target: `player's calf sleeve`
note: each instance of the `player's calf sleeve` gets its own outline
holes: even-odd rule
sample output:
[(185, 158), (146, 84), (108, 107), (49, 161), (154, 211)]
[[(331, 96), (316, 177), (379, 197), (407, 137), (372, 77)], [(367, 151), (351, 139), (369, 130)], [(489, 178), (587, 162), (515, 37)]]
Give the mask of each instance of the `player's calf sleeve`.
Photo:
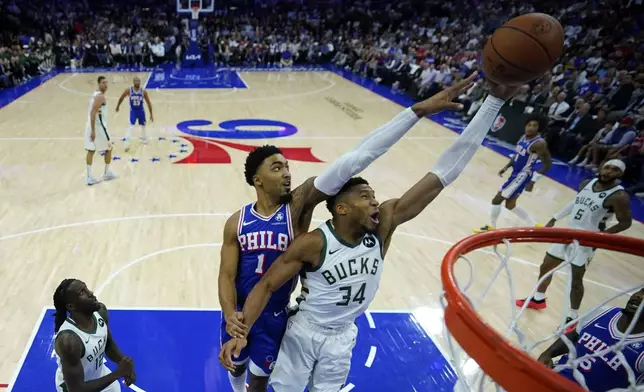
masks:
[(234, 392), (245, 392), (246, 390), (246, 372), (245, 372), (241, 375), (237, 377), (236, 377), (229, 372), (227, 373), (228, 377)]
[(414, 126), (420, 119), (411, 108), (407, 108), (396, 116), (390, 121), (373, 131), (368, 135), (353, 149), (336, 160), (319, 176), (315, 178), (314, 185), (317, 189), (329, 196), (336, 194), (340, 189), (349, 179), (363, 170), (376, 159), (381, 156)]
[(453, 182), (457, 178), (467, 165), (474, 155), (490, 129), (494, 122), (498, 113), (505, 102), (504, 100), (488, 95), (484, 102), (474, 117), (452, 145), (445, 150), (440, 156), (431, 171), (438, 176), (442, 184), (446, 186)]
[(495, 228), (497, 227), (497, 222), (502, 210), (502, 206), (500, 205), (496, 205), (492, 204), (490, 211), (490, 225)]

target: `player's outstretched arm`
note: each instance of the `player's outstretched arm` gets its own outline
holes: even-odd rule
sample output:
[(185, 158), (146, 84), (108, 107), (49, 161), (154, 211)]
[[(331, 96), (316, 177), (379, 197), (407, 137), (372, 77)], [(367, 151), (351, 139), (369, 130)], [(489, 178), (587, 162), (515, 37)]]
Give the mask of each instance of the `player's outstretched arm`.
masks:
[(542, 176), (550, 170), (552, 166), (552, 158), (545, 140), (542, 140), (535, 143), (531, 148), (534, 153), (537, 154), (542, 164), (541, 168), (535, 172), (532, 178), (531, 182), (535, 182), (539, 180)]
[[(330, 196), (335, 195), (348, 180), (362, 171), (374, 161), (385, 153), (399, 140), (423, 117), (448, 109), (461, 109), (462, 105), (451, 101), (470, 87), (477, 74), (473, 73), (470, 77), (459, 82), (424, 101), (417, 103), (401, 112), (391, 120), (373, 131), (368, 135), (354, 148), (337, 159), (318, 177), (309, 179), (293, 191), (293, 214), (298, 223), (302, 221), (300, 217), (307, 217), (307, 212)], [(298, 226), (303, 227), (300, 231), (307, 231), (307, 224)]]
[(504, 102), (515, 94), (518, 88), (492, 85), (490, 94), (472, 120), (451, 146), (446, 149), (439, 157), (437, 162), (430, 172), (399, 198), (384, 202), (380, 208), (380, 216), (379, 235), (384, 240), (386, 250), (391, 234), (397, 226), (417, 216), (443, 189), (457, 178), (472, 158), (487, 134)]
[[(114, 340), (112, 336), (111, 330), (109, 327), (109, 315), (108, 311), (106, 307), (103, 303), (100, 303), (98, 312), (103, 319), (106, 323), (108, 327), (108, 332), (107, 341), (105, 345), (105, 354), (108, 359), (117, 364), (126, 358), (123, 354), (118, 346)], [(133, 360), (129, 359), (132, 363), (132, 372), (125, 377), (125, 381), (126, 385), (130, 385), (136, 381), (136, 375), (134, 371), (134, 365)]]
[(240, 212), (238, 211), (229, 217), (225, 224), (223, 236), (223, 241), (220, 254), (220, 263), (218, 281), (218, 293), (220, 305), (227, 324), (227, 332), (232, 336), (242, 335), (248, 331), (242, 323), (242, 313), (237, 311), (237, 293), (235, 283), (238, 268), (240, 248), (237, 238), (237, 234)]
[[(538, 361), (551, 368), (553, 367), (552, 359), (568, 353), (569, 349), (566, 343), (560, 338), (559, 338), (538, 357)], [(575, 330), (566, 334), (566, 336), (570, 341), (573, 345), (577, 343), (579, 336), (578, 332)]]
[(273, 292), (281, 287), (298, 274), (301, 269), (306, 265), (311, 265), (315, 266), (319, 261), (321, 252), (324, 246), (324, 241), (322, 234), (319, 230), (316, 230), (297, 238), (287, 249), (283, 254), (278, 257), (258, 283), (251, 291), (245, 302), (243, 309), (243, 317), (244, 323), (250, 329), (261, 313)]
[[(575, 203), (575, 199), (574, 199), (560, 210), (560, 211), (553, 215), (552, 219), (544, 227), (553, 227), (557, 221), (562, 219), (567, 216), (571, 214)], [(577, 189), (580, 191), (590, 182), (590, 178), (582, 181)]]
[(83, 353), (83, 346), (79, 337), (72, 332), (65, 331), (57, 336), (55, 342), (55, 351), (60, 358), (63, 376), (65, 382), (66, 390), (70, 392), (97, 392), (103, 390), (117, 380), (130, 374), (133, 370), (132, 360), (126, 357), (119, 363), (116, 371), (105, 376), (91, 381), (84, 381), (84, 372), (81, 360)]
[(126, 97), (129, 96), (129, 88), (127, 88), (121, 95), (119, 98), (115, 111), (118, 112), (121, 104)]
[(605, 201), (605, 206), (613, 209), (618, 223), (608, 228), (603, 232), (607, 233), (619, 233), (626, 230), (632, 226), (632, 218), (630, 204), (630, 196), (624, 191), (620, 191), (613, 194), (609, 199)]

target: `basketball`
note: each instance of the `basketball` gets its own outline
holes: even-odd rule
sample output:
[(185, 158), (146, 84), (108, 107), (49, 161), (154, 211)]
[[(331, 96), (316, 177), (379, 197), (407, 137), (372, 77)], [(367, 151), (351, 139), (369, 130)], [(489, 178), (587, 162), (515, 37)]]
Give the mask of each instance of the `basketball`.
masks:
[(563, 54), (564, 32), (560, 23), (552, 16), (540, 13), (529, 13), (510, 20), (496, 30), (486, 43), (483, 52), (483, 69), (486, 77), (497, 83), (514, 86), (525, 84), (537, 78), (542, 75), (556, 64), (556, 60)]

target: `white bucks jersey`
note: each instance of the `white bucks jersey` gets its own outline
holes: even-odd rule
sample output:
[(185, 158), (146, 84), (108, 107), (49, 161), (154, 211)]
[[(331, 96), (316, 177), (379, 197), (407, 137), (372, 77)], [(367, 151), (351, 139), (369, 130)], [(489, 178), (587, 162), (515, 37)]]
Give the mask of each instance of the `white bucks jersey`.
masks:
[(344, 326), (353, 323), (356, 318), (365, 312), (374, 298), (378, 288), (383, 268), (382, 244), (379, 238), (371, 234), (366, 234), (358, 245), (352, 246), (341, 240), (332, 227), (330, 220), (317, 228), (323, 234), (325, 246), (322, 251), (320, 263), (316, 269), (303, 269), (301, 273), (302, 287), (302, 301), (299, 306), (299, 311), (306, 312), (309, 319), (319, 325), (332, 328)]
[[(108, 127), (108, 112), (107, 101), (106, 99), (99, 109), (96, 115), (95, 124), (95, 130), (103, 130), (107, 131)], [(95, 91), (92, 95), (89, 102), (87, 122), (87, 128), (90, 129), (91, 113), (97, 96), (102, 93), (99, 91)]]
[[(94, 312), (96, 330), (91, 333), (83, 331), (76, 326), (73, 320), (69, 318), (63, 323), (57, 334), (57, 336), (65, 331), (70, 331), (77, 335), (82, 342), (83, 346), (81, 361), (84, 373), (84, 381), (94, 380), (103, 376), (103, 362), (108, 334), (108, 328), (104, 319), (100, 316), (98, 312)], [(58, 367), (56, 378), (58, 384), (63, 381), (60, 357), (56, 356)]]
[(599, 225), (609, 217), (612, 215), (612, 210), (604, 206), (604, 202), (613, 194), (624, 189), (622, 186), (616, 186), (607, 190), (594, 191), (593, 186), (599, 180), (593, 179), (577, 194), (569, 221), (568, 227), (572, 229), (577, 229), (589, 231), (599, 231)]

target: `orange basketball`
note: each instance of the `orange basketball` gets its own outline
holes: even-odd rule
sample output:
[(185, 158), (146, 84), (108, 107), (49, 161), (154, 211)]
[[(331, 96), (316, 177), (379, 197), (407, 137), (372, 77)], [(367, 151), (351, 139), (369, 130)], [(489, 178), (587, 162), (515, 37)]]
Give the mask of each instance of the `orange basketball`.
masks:
[(530, 13), (513, 18), (497, 29), (489, 39), (483, 51), (483, 70), (486, 77), (497, 83), (514, 86), (521, 85), (536, 79), (554, 66), (557, 59), (563, 54), (564, 32), (562, 26), (555, 18), (549, 15), (540, 13)]

